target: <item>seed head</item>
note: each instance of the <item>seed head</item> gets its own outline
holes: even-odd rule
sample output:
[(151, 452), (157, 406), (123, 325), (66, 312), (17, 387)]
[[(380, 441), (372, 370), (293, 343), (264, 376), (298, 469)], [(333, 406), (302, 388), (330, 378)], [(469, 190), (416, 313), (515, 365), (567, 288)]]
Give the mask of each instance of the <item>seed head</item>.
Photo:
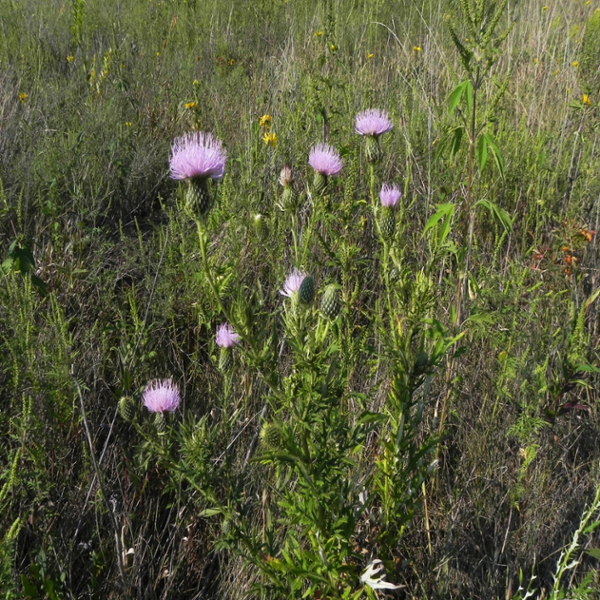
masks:
[(281, 170), (279, 180), (280, 185), (284, 187), (289, 187), (293, 182), (293, 173), (291, 168), (289, 165), (285, 165)]

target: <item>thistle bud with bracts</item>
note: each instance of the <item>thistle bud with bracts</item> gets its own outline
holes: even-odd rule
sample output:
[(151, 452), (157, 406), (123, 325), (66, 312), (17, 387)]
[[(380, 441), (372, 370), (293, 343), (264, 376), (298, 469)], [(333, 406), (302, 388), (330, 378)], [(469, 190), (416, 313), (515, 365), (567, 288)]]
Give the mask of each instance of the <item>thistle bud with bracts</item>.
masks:
[(321, 314), (327, 319), (332, 321), (337, 318), (341, 308), (339, 285), (335, 284), (330, 284), (325, 287), (321, 300), (320, 307)]
[(396, 185), (383, 184), (379, 195), (381, 203), (380, 212), (378, 218), (378, 225), (380, 233), (383, 239), (389, 242), (394, 237), (396, 222), (396, 217), (395, 213), (402, 194)]
[(313, 187), (315, 195), (322, 195), (326, 190), (328, 183), (328, 178), (332, 176), (339, 176), (343, 167), (343, 163), (338, 151), (333, 147), (327, 144), (318, 144), (312, 148), (309, 157), (309, 164), (315, 171)]
[(218, 327), (215, 339), (216, 345), (220, 348), (219, 359), (219, 369), (224, 373), (228, 372), (231, 368), (233, 364), (233, 347), (239, 343), (240, 337), (233, 329), (230, 324), (224, 323)]
[(283, 189), (281, 197), (280, 206), (283, 211), (289, 212), (293, 212), (298, 208), (298, 204), (299, 197), (297, 192), (294, 187), (294, 182), (292, 169), (289, 165), (285, 165), (280, 172), (279, 182)]
[(393, 128), (393, 124), (387, 113), (379, 109), (370, 109), (357, 114), (355, 121), (355, 129), (358, 134), (364, 136), (366, 140), (365, 154), (368, 162), (373, 164), (379, 162), (383, 155), (379, 142), (379, 137)]
[(178, 180), (186, 180), (188, 184), (185, 194), (184, 207), (187, 213), (194, 218), (203, 218), (208, 212), (212, 205), (212, 200), (208, 186), (208, 179), (220, 180), (224, 177), (227, 154), (220, 141), (211, 134), (203, 132), (192, 132), (175, 139), (172, 148), (170, 163), (171, 178)]

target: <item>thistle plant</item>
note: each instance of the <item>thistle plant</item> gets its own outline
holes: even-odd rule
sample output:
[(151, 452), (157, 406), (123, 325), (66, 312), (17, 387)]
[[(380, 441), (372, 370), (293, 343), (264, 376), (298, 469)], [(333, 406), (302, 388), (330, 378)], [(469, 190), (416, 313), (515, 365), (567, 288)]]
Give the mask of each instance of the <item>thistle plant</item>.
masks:
[(234, 346), (240, 342), (240, 336), (233, 329), (231, 325), (227, 323), (223, 323), (217, 330), (215, 341), (220, 350), (219, 357), (219, 368), (222, 372), (226, 372), (230, 370), (233, 363), (233, 358), (232, 351)]
[(208, 186), (208, 179), (221, 180), (225, 173), (225, 166), (227, 154), (220, 141), (210, 133), (200, 132), (193, 132), (176, 139), (173, 144), (170, 162), (171, 178), (178, 180), (186, 180), (188, 184), (185, 196), (185, 210), (194, 218), (203, 218), (211, 208), (212, 200)]
[(355, 120), (355, 129), (358, 134), (364, 136), (366, 141), (365, 153), (368, 163), (376, 163), (380, 161), (383, 155), (379, 142), (379, 137), (393, 128), (393, 124), (387, 113), (379, 109), (369, 109), (358, 114)]
[(179, 406), (181, 400), (178, 388), (170, 378), (165, 380), (152, 380), (146, 387), (143, 393), (142, 398), (143, 404), (151, 413), (155, 413), (155, 424), (157, 431), (161, 434), (166, 433), (166, 425), (164, 412), (174, 412)]
[(329, 177), (336, 176), (340, 174), (343, 167), (343, 163), (338, 151), (332, 146), (328, 144), (318, 144), (311, 149), (308, 160), (309, 164), (315, 171), (313, 187), (315, 194), (322, 195), (325, 191), (327, 187)]
[(384, 182), (379, 195), (381, 204), (378, 222), (380, 234), (385, 241), (389, 242), (394, 236), (396, 224), (396, 212), (399, 201), (402, 195), (399, 189), (395, 184), (389, 185)]
[(298, 195), (294, 187), (294, 181), (292, 169), (289, 165), (285, 165), (280, 172), (279, 182), (283, 189), (280, 204), (282, 210), (288, 212), (294, 212), (298, 207)]

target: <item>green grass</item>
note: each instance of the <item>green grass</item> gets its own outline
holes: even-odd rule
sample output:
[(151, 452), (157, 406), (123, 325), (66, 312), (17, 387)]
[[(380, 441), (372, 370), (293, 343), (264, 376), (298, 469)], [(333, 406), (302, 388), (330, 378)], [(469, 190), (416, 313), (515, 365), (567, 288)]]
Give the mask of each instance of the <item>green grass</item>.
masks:
[[(470, 164), (466, 142), (452, 155), (448, 143), (465, 105), (448, 114), (448, 96), (466, 76), (448, 26), (468, 39), (460, 2), (335, 0), (183, 1), (7, 0), (0, 5), (0, 465), (0, 587), (6, 598), (334, 598), (375, 597), (357, 579), (375, 557), (386, 561), (388, 581), (403, 585), (396, 596), (410, 598), (523, 598), (528, 585), (535, 597), (597, 598), (598, 576), (599, 400), (598, 232), (600, 228), (598, 3), (584, 1), (511, 3), (497, 28), (515, 23), (478, 93), (478, 124), (507, 76), (508, 84), (485, 126), (498, 144), (505, 168), (502, 178), (491, 155), (483, 168), (473, 170), (471, 208), (467, 208)], [(182, 208), (184, 188), (168, 177), (173, 138), (194, 129), (213, 132), (228, 148), (227, 176), (211, 189), (216, 201), (201, 231)], [(384, 159), (373, 168), (375, 196), (382, 182), (396, 182), (404, 192), (392, 243), (382, 245), (372, 207), (371, 171), (353, 123), (356, 113), (371, 106), (387, 110), (395, 126), (380, 139)], [(161, 436), (140, 400), (149, 379), (170, 377), (178, 384), (183, 400)], [(328, 198), (313, 197), (310, 147), (324, 140), (339, 149), (345, 164), (341, 178), (331, 178)], [(311, 274), (317, 286), (314, 304), (296, 314), (278, 291), (294, 265)], [(243, 336), (231, 372), (222, 373), (213, 334), (229, 316)], [(293, 167), (302, 205), (293, 214), (280, 210), (279, 172), (286, 163)], [(342, 312), (329, 324), (318, 312), (322, 291), (338, 283)], [(278, 145), (266, 146), (259, 117), (270, 114)], [(279, 441), (270, 449), (259, 436), (264, 423), (275, 424)], [(135, 417), (125, 421), (117, 409), (122, 396), (130, 397)], [(431, 216), (451, 202), (454, 213), (431, 228)], [(254, 215), (263, 214), (267, 236), (255, 227)], [(568, 568), (558, 560), (564, 550), (573, 561)], [(473, 241), (465, 263), (471, 217)], [(363, 486), (369, 498), (358, 511)]]

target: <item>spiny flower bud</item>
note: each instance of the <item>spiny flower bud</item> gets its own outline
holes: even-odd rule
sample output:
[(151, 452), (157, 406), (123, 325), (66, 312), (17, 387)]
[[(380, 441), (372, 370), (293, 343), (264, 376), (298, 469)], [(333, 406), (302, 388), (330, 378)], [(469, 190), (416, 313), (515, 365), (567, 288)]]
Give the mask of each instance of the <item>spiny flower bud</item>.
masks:
[(120, 399), (118, 407), (119, 411), (122, 418), (126, 421), (131, 421), (135, 414), (135, 406), (132, 398), (128, 396), (124, 396)]
[(292, 212), (296, 210), (298, 206), (298, 195), (296, 191), (290, 184), (289, 186), (284, 187), (282, 194), (280, 203), (281, 209), (287, 212)]
[(376, 163), (380, 161), (383, 155), (383, 151), (381, 149), (378, 138), (373, 136), (367, 136), (366, 138), (365, 155), (369, 163)]
[(264, 241), (268, 236), (269, 230), (268, 232), (268, 227), (266, 218), (261, 214), (255, 214), (253, 217), (253, 223), (256, 230), (258, 236), (261, 241)]
[(261, 426), (260, 439), (265, 447), (271, 450), (276, 450), (282, 448), (284, 441), (284, 436), (280, 425), (276, 423), (265, 423)]
[(230, 348), (221, 347), (219, 354), (219, 360), (218, 367), (221, 372), (225, 373), (230, 370), (233, 364), (233, 356)]
[(306, 276), (303, 280), (300, 286), (299, 291), (299, 295), (300, 301), (306, 304), (311, 304), (314, 298), (315, 292), (315, 287), (313, 278), (310, 276)]
[(323, 316), (333, 321), (338, 316), (341, 306), (339, 295), (339, 286), (336, 284), (330, 284), (325, 289), (322, 296), (320, 307), (321, 312)]
[(156, 413), (154, 422), (157, 432), (161, 435), (166, 434), (167, 428), (166, 420), (164, 414), (161, 412)]
[(189, 184), (186, 191), (185, 200), (185, 210), (193, 217), (200, 217), (209, 212), (212, 203), (210, 193), (208, 189), (206, 178), (194, 178), (189, 180)]
[(387, 240), (391, 240), (393, 238), (395, 230), (395, 213), (393, 208), (387, 207), (382, 207), (381, 212), (379, 218), (379, 226), (380, 232), (383, 238)]

